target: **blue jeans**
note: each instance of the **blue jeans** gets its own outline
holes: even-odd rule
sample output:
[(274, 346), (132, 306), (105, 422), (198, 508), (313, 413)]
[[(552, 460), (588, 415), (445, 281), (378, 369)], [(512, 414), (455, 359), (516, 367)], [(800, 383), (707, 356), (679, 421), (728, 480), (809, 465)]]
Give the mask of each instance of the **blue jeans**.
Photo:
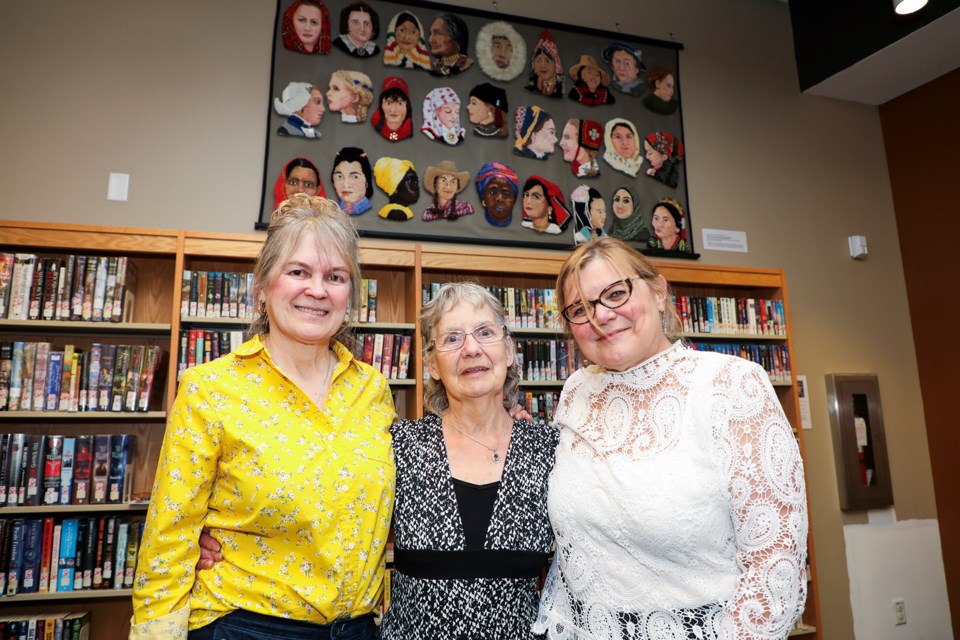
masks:
[(189, 632), (187, 640), (377, 640), (377, 628), (372, 613), (349, 619), (343, 619), (324, 625), (270, 616), (243, 610), (236, 610), (203, 627)]

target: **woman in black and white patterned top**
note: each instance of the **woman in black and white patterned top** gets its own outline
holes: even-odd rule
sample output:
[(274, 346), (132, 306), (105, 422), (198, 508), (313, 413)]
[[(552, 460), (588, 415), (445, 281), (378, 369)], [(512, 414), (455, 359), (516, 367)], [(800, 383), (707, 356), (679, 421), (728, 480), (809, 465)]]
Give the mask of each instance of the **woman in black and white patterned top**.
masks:
[(552, 468), (558, 436), (555, 428), (512, 419), (505, 408), (516, 405), (518, 374), (514, 362), (514, 346), (506, 329), (502, 307), (490, 293), (475, 283), (446, 284), (424, 309), (420, 320), (430, 378), (425, 388), (426, 417), (416, 421), (398, 421), (393, 427), (397, 474), (397, 497), (395, 511), (395, 570), (391, 603), (381, 629), (383, 640), (475, 640), (536, 638), (530, 628), (537, 611), (536, 581), (548, 558), (554, 540), (547, 515), (547, 479)]

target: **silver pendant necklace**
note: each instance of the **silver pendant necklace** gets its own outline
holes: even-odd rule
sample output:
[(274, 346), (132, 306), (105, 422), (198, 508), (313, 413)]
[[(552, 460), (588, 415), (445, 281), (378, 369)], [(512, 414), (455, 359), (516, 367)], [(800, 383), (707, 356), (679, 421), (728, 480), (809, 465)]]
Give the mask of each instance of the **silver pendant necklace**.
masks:
[(491, 452), (491, 459), (493, 463), (499, 463), (502, 459), (498, 450), (504, 440), (507, 428), (507, 424), (503, 426), (499, 440), (495, 447), (491, 448), (483, 442), (475, 438), (462, 430), (450, 421), (449, 423), (451, 427), (466, 437), (487, 449)]

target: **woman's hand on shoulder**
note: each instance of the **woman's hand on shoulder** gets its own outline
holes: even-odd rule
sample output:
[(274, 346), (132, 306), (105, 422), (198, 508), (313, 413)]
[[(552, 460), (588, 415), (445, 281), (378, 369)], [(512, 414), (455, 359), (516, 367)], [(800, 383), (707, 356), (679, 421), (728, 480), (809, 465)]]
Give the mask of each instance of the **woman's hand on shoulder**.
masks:
[(515, 406), (511, 408), (508, 412), (511, 418), (515, 420), (522, 420), (524, 421), (533, 422), (534, 420), (533, 416), (520, 404), (516, 404)]

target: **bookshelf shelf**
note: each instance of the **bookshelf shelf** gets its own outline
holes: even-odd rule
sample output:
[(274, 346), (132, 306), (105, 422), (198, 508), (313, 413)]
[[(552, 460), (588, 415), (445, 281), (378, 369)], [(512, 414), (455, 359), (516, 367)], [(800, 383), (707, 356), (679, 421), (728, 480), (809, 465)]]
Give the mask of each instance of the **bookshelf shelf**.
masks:
[(416, 379), (389, 379), (388, 381), (391, 387), (412, 387), (416, 386)]
[(0, 423), (10, 421), (39, 421), (46, 422), (55, 421), (59, 422), (112, 421), (132, 422), (164, 420), (166, 416), (166, 411), (131, 412), (118, 412), (98, 411), (76, 412), (42, 411), (26, 411), (19, 410), (0, 412)]
[(0, 324), (0, 331), (7, 332), (51, 333), (100, 335), (104, 334), (111, 335), (120, 334), (125, 335), (168, 336), (171, 329), (171, 323), (149, 323), (141, 322), (119, 323), (83, 321), (29, 320), (17, 320), (1, 319)]
[(817, 633), (817, 628), (812, 626), (804, 625), (795, 628), (788, 634), (790, 637), (810, 635)]
[(757, 334), (745, 333), (701, 333), (697, 332), (682, 334), (686, 340), (717, 340), (729, 342), (735, 342), (739, 341), (744, 342), (765, 341), (782, 342), (786, 342), (788, 338), (786, 335)]
[(212, 318), (205, 317), (185, 316), (181, 316), (180, 321), (181, 325), (194, 326), (220, 326), (245, 327), (250, 324), (251, 318), (212, 317)]
[(142, 512), (148, 510), (149, 502), (137, 502), (135, 503), (67, 505), (48, 505), (34, 506), (0, 507), (0, 516), (25, 515), (53, 516), (62, 514), (81, 513), (124, 512)]
[(519, 388), (561, 388), (565, 382), (565, 380), (525, 380), (521, 379), (519, 382)]
[(132, 589), (98, 589), (94, 590), (77, 590), (58, 592), (51, 592), (20, 594), (12, 596), (6, 596), (1, 600), (5, 603), (22, 602), (38, 602), (115, 599), (120, 598), (129, 600), (132, 596)]

